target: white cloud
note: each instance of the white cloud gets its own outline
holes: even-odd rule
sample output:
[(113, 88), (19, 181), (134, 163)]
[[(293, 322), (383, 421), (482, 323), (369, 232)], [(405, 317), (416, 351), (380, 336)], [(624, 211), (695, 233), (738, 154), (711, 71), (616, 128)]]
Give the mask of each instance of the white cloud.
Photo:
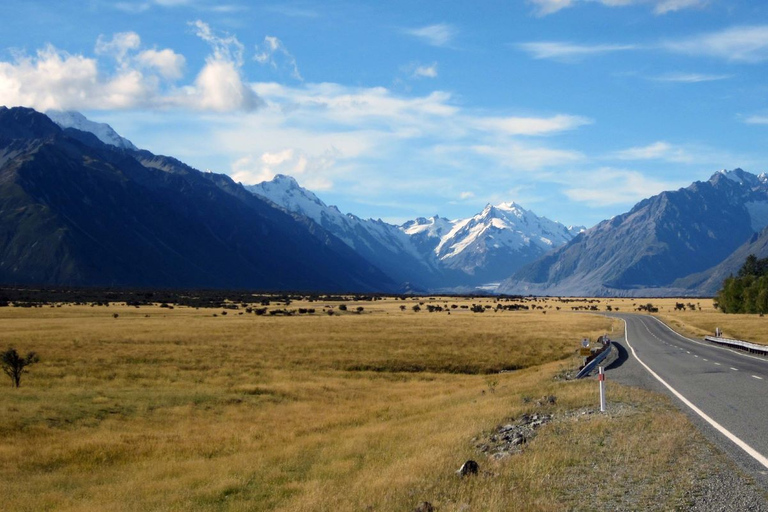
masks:
[(584, 155), (576, 151), (556, 149), (544, 147), (535, 147), (526, 145), (519, 142), (511, 142), (503, 145), (477, 145), (470, 148), (477, 153), (492, 158), (500, 165), (518, 171), (527, 171), (538, 170), (543, 168), (575, 163), (584, 159)]
[(115, 33), (111, 40), (107, 41), (103, 35), (99, 35), (95, 48), (96, 55), (109, 55), (114, 57), (119, 63), (124, 64), (128, 53), (132, 50), (136, 50), (140, 47), (141, 41), (139, 35), (134, 32)]
[(559, 11), (572, 6), (574, 2), (573, 0), (529, 0), (529, 2), (535, 6), (536, 14), (539, 16), (545, 16)]
[(657, 2), (654, 8), (654, 13), (659, 14), (664, 14), (688, 8), (699, 8), (708, 4), (708, 0), (662, 0)]
[(244, 47), (234, 35), (219, 36), (215, 34), (208, 24), (199, 20), (189, 24), (195, 28), (195, 34), (211, 46), (213, 52), (206, 60), (206, 64), (195, 79), (195, 88), (187, 90), (189, 100), (203, 110), (227, 111), (236, 110), (254, 110), (262, 104), (261, 100), (245, 82), (242, 73)]
[(642, 49), (637, 45), (628, 45), (608, 44), (586, 45), (566, 42), (549, 41), (535, 42), (520, 43), (515, 46), (528, 53), (535, 59), (549, 59), (575, 61), (589, 56), (615, 52)]
[(261, 105), (261, 101), (251, 89), (243, 81), (239, 69), (234, 62), (212, 58), (210, 58), (195, 80), (195, 87), (191, 89), (189, 97), (191, 104), (202, 110), (224, 111), (243, 110), (252, 110)]
[(570, 178), (571, 182), (584, 183), (589, 183), (590, 187), (576, 186), (569, 186), (564, 191), (567, 197), (574, 201), (586, 203), (593, 207), (601, 207), (625, 204), (629, 205), (667, 190), (673, 190), (686, 185), (682, 183), (656, 180), (636, 171), (606, 167), (583, 173), (574, 173)]
[(630, 148), (613, 153), (611, 157), (623, 160), (661, 160), (680, 163), (692, 163), (695, 159), (691, 153), (680, 147), (678, 147), (663, 141), (659, 141), (646, 146)]
[(457, 31), (451, 24), (441, 23), (412, 29), (406, 29), (405, 33), (418, 38), (430, 45), (440, 47), (448, 46), (451, 42), (457, 33)]
[(556, 133), (555, 129), (573, 129), (584, 121), (579, 117), (566, 115), (542, 117), (540, 127), (533, 116), (526, 118), (513, 130), (504, 131), (494, 124), (499, 119), (458, 106), (450, 94), (439, 91), (417, 96), (401, 95), (382, 87), (350, 87), (332, 83), (290, 86), (273, 83), (254, 83), (253, 88), (266, 105), (255, 114), (228, 116), (206, 129), (200, 139), (219, 153), (218, 162), (228, 162), (234, 179), (247, 183), (254, 183), (268, 179), (279, 173), (294, 175), (303, 184), (325, 189), (332, 187), (335, 192), (359, 198), (411, 194), (418, 189), (416, 182), (422, 182), (447, 201), (460, 197), (469, 188), (457, 185), (481, 168), (484, 177), (508, 181), (512, 175), (538, 181), (543, 178), (543, 172), (534, 176), (517, 173), (582, 162), (585, 158), (581, 153), (552, 147), (544, 143), (533, 145), (521, 138), (523, 133)]
[(502, 117), (478, 118), (475, 122), (478, 127), (483, 129), (496, 131), (510, 135), (545, 135), (574, 129), (586, 125), (591, 124), (592, 120), (581, 116), (563, 115), (557, 115), (549, 118), (535, 117)]
[(333, 183), (326, 173), (334, 166), (336, 154), (331, 150), (315, 156), (309, 156), (293, 148), (288, 148), (274, 153), (266, 152), (256, 158), (249, 154), (233, 162), (230, 175), (234, 180), (247, 185), (270, 180), (278, 174), (285, 174), (294, 177), (304, 186), (312, 190), (327, 190), (333, 187)]
[(732, 78), (732, 75), (718, 74), (720, 75), (694, 73), (673, 72), (648, 78), (651, 80), (663, 82), (694, 83), (716, 81)]
[(768, 60), (768, 25), (759, 25), (755, 26), (738, 26), (719, 31), (678, 40), (671, 40), (663, 43), (662, 47), (670, 51), (684, 54), (706, 56), (726, 59), (730, 61), (752, 63), (759, 63)]
[(633, 5), (648, 4), (653, 6), (653, 13), (660, 15), (689, 8), (698, 8), (706, 6), (710, 0), (528, 0), (534, 7), (534, 13), (538, 16), (546, 16), (574, 6), (578, 3), (583, 3), (587, 1), (601, 4), (607, 7), (620, 7)]
[(463, 200), (471, 199), (475, 197), (475, 195), (473, 192), (469, 191), (464, 191), (459, 194), (460, 199)]
[(174, 81), (182, 78), (186, 60), (183, 55), (178, 54), (169, 49), (158, 50), (150, 49), (141, 52), (137, 55), (136, 59), (143, 67), (155, 69), (162, 77), (168, 80)]
[(242, 77), (242, 45), (233, 37), (217, 37), (206, 23), (198, 21), (194, 24), (199, 36), (211, 44), (212, 52), (192, 84), (179, 86), (176, 82), (183, 77), (184, 57), (169, 49), (149, 49), (141, 51), (141, 38), (134, 32), (117, 33), (110, 39), (100, 35), (94, 49), (96, 55), (112, 57), (116, 62), (106, 69), (97, 58), (69, 54), (49, 45), (30, 56), (23, 53), (15, 54), (12, 61), (0, 62), (0, 95), (6, 105), (23, 105), (44, 111), (50, 109), (97, 110), (143, 108), (174, 108), (223, 111), (240, 110), (253, 110), (261, 104), (259, 99)]
[(768, 115), (753, 115), (744, 119), (745, 123), (749, 124), (768, 125)]
[(134, 105), (144, 104), (153, 93), (153, 83), (143, 80), (139, 72), (123, 71), (115, 77), (104, 77), (98, 72), (97, 60), (79, 55), (71, 55), (50, 45), (31, 56), (17, 55), (14, 62), (0, 62), (0, 95), (6, 105), (20, 105), (32, 107), (42, 111), (51, 109), (118, 108)]
[(437, 67), (437, 63), (435, 62), (428, 66), (417, 66), (413, 72), (411, 77), (418, 78), (436, 78), (438, 75)]
[(269, 65), (274, 69), (278, 69), (278, 63), (275, 57), (277, 56), (282, 61), (282, 65), (290, 70), (290, 75), (297, 80), (304, 81), (299, 71), (295, 57), (290, 53), (282, 42), (277, 37), (271, 36), (266, 36), (261, 47), (256, 46), (256, 51), (261, 53), (254, 54), (254, 59), (261, 64)]
[(233, 35), (220, 36), (215, 34), (209, 25), (201, 20), (197, 20), (188, 24), (194, 28), (194, 34), (209, 44), (213, 51), (212, 60), (229, 61), (234, 63), (238, 68), (243, 66), (244, 45)]

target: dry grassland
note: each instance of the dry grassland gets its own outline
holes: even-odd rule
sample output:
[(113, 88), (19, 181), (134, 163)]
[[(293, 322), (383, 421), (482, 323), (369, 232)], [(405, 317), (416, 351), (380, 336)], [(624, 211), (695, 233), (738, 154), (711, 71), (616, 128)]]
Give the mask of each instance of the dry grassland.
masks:
[[(429, 501), (440, 511), (471, 511), (593, 509), (591, 499), (635, 509), (667, 509), (684, 504), (685, 494), (702, 470), (694, 456), (701, 441), (691, 425), (663, 397), (611, 384), (610, 415), (573, 413), (595, 405), (596, 383), (559, 381), (555, 376), (576, 365), (575, 350), (581, 337), (594, 338), (621, 325), (605, 317), (570, 313), (566, 304), (538, 303), (544, 310), (473, 313), (462, 308), (436, 313), (410, 310), (419, 300), (348, 303), (348, 312), (339, 312), (337, 303), (290, 304), (289, 308), (316, 307), (315, 315), (284, 317), (205, 309), (114, 306), (110, 307), (0, 308), (1, 344), (39, 353), (42, 359), (22, 380), (22, 388), (0, 387), (0, 491), (5, 511), (117, 510), (382, 511), (412, 510), (420, 501)], [(520, 454), (495, 462), (478, 453), (472, 439), (523, 413), (555, 414)], [(453, 472), (469, 457), (481, 462), (481, 476), (460, 480)], [(420, 299), (427, 304), (469, 304), (480, 300)], [(541, 395), (557, 395), (556, 405), (535, 405)], [(327, 304), (336, 312), (332, 317), (322, 312)]]

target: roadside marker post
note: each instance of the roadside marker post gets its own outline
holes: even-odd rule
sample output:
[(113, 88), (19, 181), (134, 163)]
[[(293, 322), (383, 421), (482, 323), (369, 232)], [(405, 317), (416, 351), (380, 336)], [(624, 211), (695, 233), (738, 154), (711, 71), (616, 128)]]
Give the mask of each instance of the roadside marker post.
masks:
[(604, 413), (606, 409), (605, 400), (605, 377), (604, 370), (602, 366), (600, 366), (599, 369), (598, 379), (599, 383), (600, 403), (600, 411)]

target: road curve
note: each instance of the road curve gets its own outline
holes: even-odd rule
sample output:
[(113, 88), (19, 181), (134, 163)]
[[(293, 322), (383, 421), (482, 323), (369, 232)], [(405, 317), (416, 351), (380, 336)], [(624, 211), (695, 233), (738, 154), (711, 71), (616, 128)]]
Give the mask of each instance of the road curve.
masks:
[(655, 317), (644, 315), (616, 314), (626, 322), (625, 340), (617, 342), (620, 356), (617, 362), (607, 367), (607, 379), (664, 392), (672, 396), (709, 438), (721, 447), (757, 480), (764, 489), (768, 489), (768, 358), (757, 356), (710, 344), (704, 341), (687, 338), (675, 332)]

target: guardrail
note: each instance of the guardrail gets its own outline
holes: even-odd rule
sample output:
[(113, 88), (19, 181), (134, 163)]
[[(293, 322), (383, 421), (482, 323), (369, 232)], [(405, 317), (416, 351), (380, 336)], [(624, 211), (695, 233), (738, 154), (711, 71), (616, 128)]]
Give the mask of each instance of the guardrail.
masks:
[(768, 346), (753, 343), (745, 341), (726, 338), (713, 336), (707, 336), (703, 339), (707, 341), (718, 344), (728, 346), (753, 353), (764, 355), (768, 355)]
[(612, 343), (613, 342), (609, 341), (598, 354), (579, 371), (575, 378), (577, 379), (582, 378), (590, 374), (607, 356), (610, 352), (612, 347)]

